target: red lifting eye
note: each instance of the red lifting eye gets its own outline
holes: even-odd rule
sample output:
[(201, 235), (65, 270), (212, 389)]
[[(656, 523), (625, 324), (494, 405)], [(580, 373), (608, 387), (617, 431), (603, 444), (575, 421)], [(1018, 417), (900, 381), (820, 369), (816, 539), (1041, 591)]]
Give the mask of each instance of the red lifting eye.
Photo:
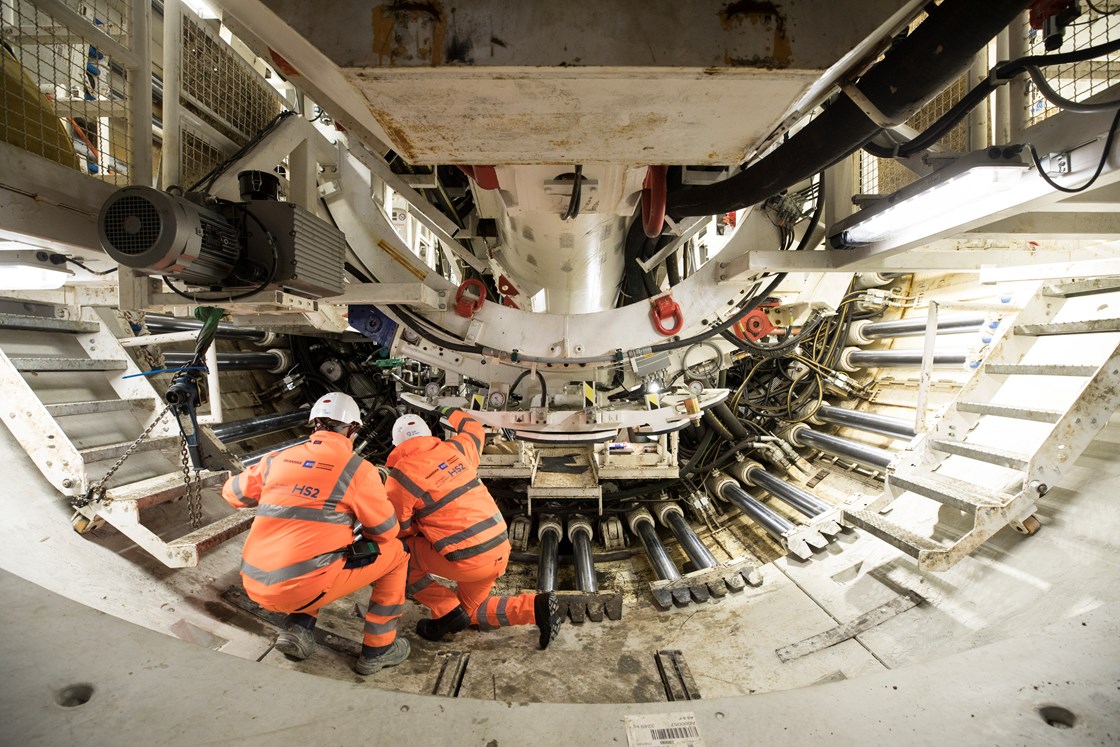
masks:
[[(652, 308), (650, 314), (653, 324), (661, 335), (670, 336), (677, 334), (683, 328), (683, 317), (680, 307), (669, 295), (665, 295), (651, 301)], [(666, 326), (666, 320), (672, 320), (672, 326)]]
[(486, 299), (486, 288), (480, 279), (472, 278), (464, 281), (459, 287), (456, 293), (454, 308), (456, 314), (464, 318), (471, 318), (482, 306)]

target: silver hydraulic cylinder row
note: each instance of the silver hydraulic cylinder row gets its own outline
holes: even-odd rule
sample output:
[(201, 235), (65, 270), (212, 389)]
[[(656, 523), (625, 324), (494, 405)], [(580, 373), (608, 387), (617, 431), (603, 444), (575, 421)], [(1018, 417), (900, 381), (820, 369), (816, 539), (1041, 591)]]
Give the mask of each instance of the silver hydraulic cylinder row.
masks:
[(681, 573), (669, 556), (665, 547), (657, 535), (653, 517), (648, 510), (642, 508), (627, 514), (628, 524), (631, 530), (642, 542), (649, 562), (659, 580), (673, 581), (681, 578)]
[(831, 434), (817, 432), (804, 423), (793, 425), (786, 433), (786, 437), (793, 446), (805, 448), (815, 448), (821, 451), (876, 470), (885, 470), (895, 457), (892, 452)]
[[(918, 368), (922, 366), (924, 352), (920, 349), (908, 350), (863, 350), (857, 347), (849, 347), (844, 350), (839, 361), (839, 369), (849, 373), (853, 373), (865, 368), (886, 368), (903, 367)], [(964, 349), (935, 350), (932, 365), (939, 368), (959, 368), (966, 363), (968, 355)]]
[(810, 415), (809, 422), (817, 424), (828, 424), (847, 427), (897, 438), (912, 438), (917, 435), (912, 421), (880, 414), (832, 406), (822, 402)]
[[(240, 460), (245, 467), (253, 466), (269, 455), (300, 444), (306, 443), (309, 439), (306, 437), (295, 439), (249, 452), (241, 456)], [(382, 477), (384, 482), (385, 476)]]
[[(854, 322), (849, 329), (848, 345), (867, 345), (876, 340), (895, 338), (924, 336), (928, 326), (928, 320), (921, 317), (914, 317), (905, 319), (881, 322), (862, 320)], [(979, 330), (987, 321), (984, 316), (963, 316), (939, 319), (936, 326), (938, 335), (967, 333)]]
[[(157, 314), (145, 314), (143, 323), (152, 334), (186, 331), (200, 331), (204, 323), (198, 320)], [(247, 328), (225, 323), (220, 323), (217, 328), (216, 339), (233, 339), (247, 341), (259, 345), (269, 345), (275, 341), (276, 336), (273, 332)]]
[(760, 488), (792, 508), (810, 518), (829, 512), (833, 507), (805, 490), (774, 476), (765, 470), (760, 463), (745, 460), (730, 467), (729, 471), (746, 485)]
[[(274, 374), (283, 373), (292, 367), (291, 356), (288, 351), (279, 349), (271, 349), (266, 351), (256, 352), (241, 352), (217, 353), (218, 370), (259, 370)], [(188, 365), (194, 356), (192, 352), (164, 352), (164, 359), (168, 369)]]
[(814, 551), (827, 546), (827, 541), (820, 532), (811, 527), (795, 523), (779, 514), (746, 490), (736, 479), (717, 470), (708, 477), (705, 484), (710, 492), (722, 500), (737, 508), (747, 517), (759, 526), (792, 555), (802, 560), (810, 559)]
[(309, 410), (303, 409), (299, 409), (286, 412), (275, 413), (234, 421), (226, 422), (219, 425), (212, 426), (213, 435), (226, 444), (235, 443), (259, 436), (277, 432), (308, 423)]

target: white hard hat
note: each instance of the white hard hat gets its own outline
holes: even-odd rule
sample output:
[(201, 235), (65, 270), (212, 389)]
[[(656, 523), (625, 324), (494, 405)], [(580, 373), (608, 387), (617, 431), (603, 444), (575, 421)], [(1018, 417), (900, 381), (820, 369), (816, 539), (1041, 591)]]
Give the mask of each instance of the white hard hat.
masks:
[(318, 399), (310, 411), (309, 423), (319, 418), (326, 418), (346, 424), (355, 423), (361, 423), (361, 414), (357, 402), (350, 396), (341, 392), (331, 392)]
[(395, 421), (392, 432), (392, 437), (393, 445), (396, 446), (414, 437), (421, 436), (432, 436), (431, 431), (427, 424), (417, 415), (408, 414), (400, 417)]

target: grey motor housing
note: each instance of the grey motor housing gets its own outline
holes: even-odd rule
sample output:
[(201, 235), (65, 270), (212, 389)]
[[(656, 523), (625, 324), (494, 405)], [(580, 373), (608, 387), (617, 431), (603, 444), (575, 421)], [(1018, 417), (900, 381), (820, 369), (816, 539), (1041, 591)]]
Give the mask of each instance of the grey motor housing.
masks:
[(192, 285), (217, 285), (229, 277), (242, 251), (238, 230), (217, 212), (184, 198), (144, 186), (129, 186), (116, 191), (103, 205), (98, 218), (98, 232), (103, 249), (118, 263), (145, 273), (164, 275)]

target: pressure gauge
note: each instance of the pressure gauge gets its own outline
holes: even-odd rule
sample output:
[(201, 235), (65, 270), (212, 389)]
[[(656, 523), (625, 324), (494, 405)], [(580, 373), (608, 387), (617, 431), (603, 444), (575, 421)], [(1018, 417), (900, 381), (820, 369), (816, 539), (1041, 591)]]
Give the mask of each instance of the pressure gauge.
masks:
[(505, 407), (507, 400), (506, 394), (501, 391), (493, 391), (488, 394), (487, 401), (487, 406), (492, 409), (501, 409)]
[(700, 396), (705, 388), (705, 382), (698, 380), (690, 380), (687, 385), (687, 389), (692, 396)]
[(430, 382), (425, 385), (424, 390), (425, 397), (430, 400), (434, 400), (439, 394), (440, 390), (440, 386), (438, 382)]

